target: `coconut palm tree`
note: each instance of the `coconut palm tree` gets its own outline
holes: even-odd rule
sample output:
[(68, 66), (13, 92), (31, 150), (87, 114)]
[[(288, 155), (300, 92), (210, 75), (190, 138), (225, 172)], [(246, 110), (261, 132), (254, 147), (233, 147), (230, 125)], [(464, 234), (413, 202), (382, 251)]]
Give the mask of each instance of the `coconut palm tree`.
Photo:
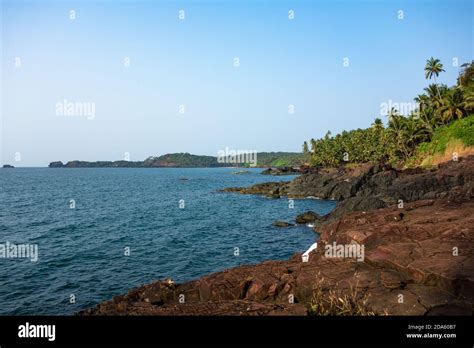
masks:
[(400, 116), (400, 114), (397, 109), (396, 109), (392, 106), (388, 112), (387, 116), (389, 121), (391, 120), (389, 119), (396, 117), (396, 116)]
[(383, 128), (383, 123), (381, 119), (380, 118), (376, 118), (372, 124), (372, 127), (377, 128)]
[[(443, 65), (440, 61), (439, 59), (436, 59), (432, 57), (426, 61), (426, 64), (424, 69), (425, 73), (425, 77), (426, 79), (430, 79), (434, 76), (435, 84), (437, 84), (437, 76), (438, 78), (440, 72), (444, 72)], [(441, 100), (441, 96), (439, 93), (439, 97)]]
[(425, 94), (421, 94), (414, 98), (415, 101), (418, 105), (419, 111), (422, 112), (429, 106), (430, 102), (429, 97)]
[(411, 151), (413, 151), (418, 144), (424, 141), (428, 141), (430, 138), (430, 131), (425, 125), (423, 121), (418, 117), (410, 117), (406, 119), (406, 123), (405, 127), (407, 138), (407, 142)]
[(407, 119), (400, 115), (396, 109), (392, 107), (387, 116), (388, 118), (388, 126), (387, 131), (389, 135), (394, 141), (396, 148), (397, 152), (402, 155), (398, 157), (408, 158), (409, 154), (406, 144), (406, 134), (405, 125), (406, 127), (405, 120)]
[(424, 69), (425, 71), (425, 78), (430, 80), (433, 76), (435, 78), (435, 82), (440, 72), (444, 72), (443, 65), (440, 61), (439, 59), (436, 59), (432, 57), (426, 61), (426, 64)]
[(464, 104), (463, 106), (467, 114), (473, 113), (474, 111), (474, 86), (472, 87), (467, 89), (463, 92), (464, 94)]
[(465, 102), (463, 94), (460, 89), (452, 89), (446, 94), (442, 101), (442, 104), (440, 108), (440, 112), (444, 122), (445, 120), (448, 124), (451, 120), (463, 118), (464, 114), (464, 108)]
[(446, 94), (449, 90), (446, 85), (441, 85), (431, 84), (427, 87), (423, 89), (426, 93), (429, 99), (429, 103), (434, 109), (436, 111), (441, 107), (442, 103), (442, 99)]
[(438, 114), (439, 113), (436, 113), (432, 107), (427, 107), (420, 111), (419, 116), (419, 118), (422, 123), (431, 137), (434, 133), (435, 128), (437, 128), (439, 124), (443, 124), (442, 123)]

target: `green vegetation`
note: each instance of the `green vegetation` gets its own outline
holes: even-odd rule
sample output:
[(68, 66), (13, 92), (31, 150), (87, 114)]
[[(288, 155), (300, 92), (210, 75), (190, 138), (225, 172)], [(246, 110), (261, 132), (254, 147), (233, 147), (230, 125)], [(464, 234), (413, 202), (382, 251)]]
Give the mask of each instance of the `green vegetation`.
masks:
[(467, 147), (472, 146), (472, 117), (466, 117), (474, 112), (474, 61), (461, 66), (461, 70), (456, 85), (449, 88), (445, 85), (438, 85), (436, 79), (443, 70), (443, 66), (439, 59), (429, 58), (426, 63), (424, 76), (428, 79), (434, 78), (435, 82), (424, 89), (423, 93), (413, 99), (418, 105), (406, 116), (402, 115), (393, 106), (387, 113), (388, 121), (386, 127), (378, 117), (369, 128), (342, 132), (334, 136), (329, 132), (321, 139), (311, 139), (309, 143), (303, 142), (303, 152), (310, 154), (310, 163), (314, 166), (336, 166), (346, 163), (385, 162), (402, 165), (410, 165), (421, 153), (430, 154), (441, 151), (445, 151), (450, 139), (458, 139), (458, 144), (450, 143), (450, 148), (458, 148), (460, 144)]
[(304, 153), (278, 152), (258, 152), (257, 155), (257, 166), (262, 167), (296, 167), (304, 164), (309, 162), (309, 155)]
[(157, 157), (148, 157), (143, 163), (145, 167), (217, 167), (222, 165), (217, 162), (217, 157), (207, 156), (195, 155), (187, 153), (174, 153), (172, 154), (167, 154)]
[(474, 114), (468, 117), (454, 122), (448, 126), (438, 128), (435, 132), (433, 136), (432, 141), (428, 143), (424, 143), (420, 144), (419, 149), (424, 151), (429, 150), (434, 153), (445, 152), (448, 141), (453, 139), (457, 139), (461, 140), (464, 145), (469, 146), (474, 146)]
[[(177, 153), (173, 154), (168, 154), (158, 157), (150, 157), (144, 162), (145, 166), (160, 167), (166, 166), (177, 167), (207, 167), (230, 166), (249, 167), (249, 164), (238, 164), (234, 165), (230, 164), (222, 164), (217, 162), (217, 158), (212, 156), (200, 156), (187, 153)], [(287, 152), (258, 152), (256, 158), (258, 167), (272, 167), (299, 166), (310, 161), (308, 154)]]
[(444, 127), (440, 127), (436, 129), (430, 142), (421, 143), (417, 148), (414, 156), (410, 158), (407, 164), (411, 166), (416, 165), (429, 166), (451, 159), (454, 153), (458, 154), (459, 156), (465, 153), (472, 153), (473, 151), (469, 147), (474, 147), (474, 114), (464, 118), (453, 122), (449, 125)]

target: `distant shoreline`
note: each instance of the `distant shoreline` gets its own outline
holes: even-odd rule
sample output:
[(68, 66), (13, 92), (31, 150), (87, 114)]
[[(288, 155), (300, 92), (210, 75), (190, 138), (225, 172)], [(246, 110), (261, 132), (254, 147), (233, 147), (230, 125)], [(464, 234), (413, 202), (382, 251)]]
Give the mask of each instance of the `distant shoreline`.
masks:
[(308, 159), (308, 155), (303, 153), (281, 152), (255, 152), (255, 162), (243, 162), (238, 160), (238, 156), (230, 155), (223, 159), (221, 158), (210, 156), (195, 155), (188, 153), (177, 153), (167, 154), (157, 157), (149, 157), (143, 161), (130, 161), (129, 159), (113, 161), (85, 161), (75, 160), (64, 163), (61, 161), (50, 162), (48, 168), (213, 168), (218, 167), (241, 168), (254, 168), (283, 167), (299, 167), (307, 163)]

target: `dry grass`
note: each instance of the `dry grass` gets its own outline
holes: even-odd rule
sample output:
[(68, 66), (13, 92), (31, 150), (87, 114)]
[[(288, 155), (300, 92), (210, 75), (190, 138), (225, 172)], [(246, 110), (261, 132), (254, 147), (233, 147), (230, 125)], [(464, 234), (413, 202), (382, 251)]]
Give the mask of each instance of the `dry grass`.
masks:
[(457, 139), (452, 139), (448, 143), (444, 152), (431, 155), (428, 156), (422, 161), (421, 166), (425, 168), (432, 167), (444, 162), (453, 161), (453, 154), (457, 153), (458, 158), (463, 157), (474, 154), (474, 147), (470, 146), (466, 146), (461, 140)]
[(367, 304), (368, 298), (369, 296), (365, 294), (363, 295), (359, 293), (358, 282), (354, 286), (350, 284), (349, 292), (344, 293), (343, 291), (333, 289), (338, 287), (333, 284), (330, 289), (325, 290), (324, 283), (324, 278), (320, 278), (314, 287), (310, 310), (310, 315), (318, 315), (322, 316), (326, 315), (337, 316), (335, 315), (346, 316), (373, 316), (377, 314), (371, 310)]

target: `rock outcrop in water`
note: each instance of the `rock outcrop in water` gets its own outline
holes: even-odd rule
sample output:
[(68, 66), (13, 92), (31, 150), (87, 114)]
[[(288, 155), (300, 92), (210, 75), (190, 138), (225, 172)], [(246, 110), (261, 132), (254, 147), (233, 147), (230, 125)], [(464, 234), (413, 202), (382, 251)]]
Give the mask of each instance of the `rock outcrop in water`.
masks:
[(301, 174), (301, 169), (298, 167), (271, 167), (266, 169), (260, 174), (265, 175), (272, 175), (276, 176), (287, 175), (297, 175)]
[(301, 224), (314, 223), (320, 220), (321, 218), (322, 217), (318, 214), (311, 211), (308, 211), (302, 214), (298, 215), (297, 215), (295, 219), (296, 223)]
[(294, 225), (288, 222), (280, 220), (277, 220), (273, 222), (272, 225), (278, 227), (289, 227), (294, 226)]
[[(411, 170), (400, 171), (384, 166), (363, 166), (351, 171), (330, 170), (297, 178), (292, 182), (275, 187), (273, 183), (245, 189), (243, 193), (267, 194), (273, 190), (303, 197), (309, 195), (325, 198), (343, 199), (337, 208), (320, 222), (316, 230), (321, 233), (317, 248), (310, 256), (308, 262), (302, 262), (301, 253), (286, 261), (269, 261), (256, 265), (242, 266), (216, 273), (182, 284), (171, 284), (160, 281), (134, 289), (129, 294), (117, 297), (79, 314), (89, 315), (301, 315), (317, 313), (323, 302), (337, 291), (338, 297), (349, 298), (352, 303), (361, 302), (368, 312), (393, 315), (472, 314), (474, 298), (474, 209), (472, 184), (474, 162), (473, 157), (441, 165), (437, 171)], [(354, 246), (357, 254), (339, 255), (333, 251), (340, 246)], [(183, 294), (186, 302), (180, 303)]]
[(287, 194), (287, 187), (290, 182), (271, 182), (267, 183), (263, 183), (254, 185), (247, 188), (226, 188), (221, 190), (221, 192), (232, 192), (244, 194), (255, 194), (264, 195), (270, 198), (279, 198)]
[(386, 165), (361, 165), (355, 168), (323, 169), (316, 173), (304, 174), (289, 182), (274, 182), (258, 184), (247, 188), (227, 188), (222, 191), (246, 194), (259, 194), (271, 197), (308, 198), (328, 199), (341, 201), (333, 212), (322, 221), (336, 218), (347, 212), (377, 209), (383, 208), (393, 204), (402, 204), (422, 199), (431, 199), (456, 196), (460, 192), (468, 197), (472, 194), (472, 182), (474, 175), (473, 166), (474, 156), (465, 159), (461, 158), (458, 162), (448, 162), (440, 165), (437, 170), (410, 169), (401, 171)]

